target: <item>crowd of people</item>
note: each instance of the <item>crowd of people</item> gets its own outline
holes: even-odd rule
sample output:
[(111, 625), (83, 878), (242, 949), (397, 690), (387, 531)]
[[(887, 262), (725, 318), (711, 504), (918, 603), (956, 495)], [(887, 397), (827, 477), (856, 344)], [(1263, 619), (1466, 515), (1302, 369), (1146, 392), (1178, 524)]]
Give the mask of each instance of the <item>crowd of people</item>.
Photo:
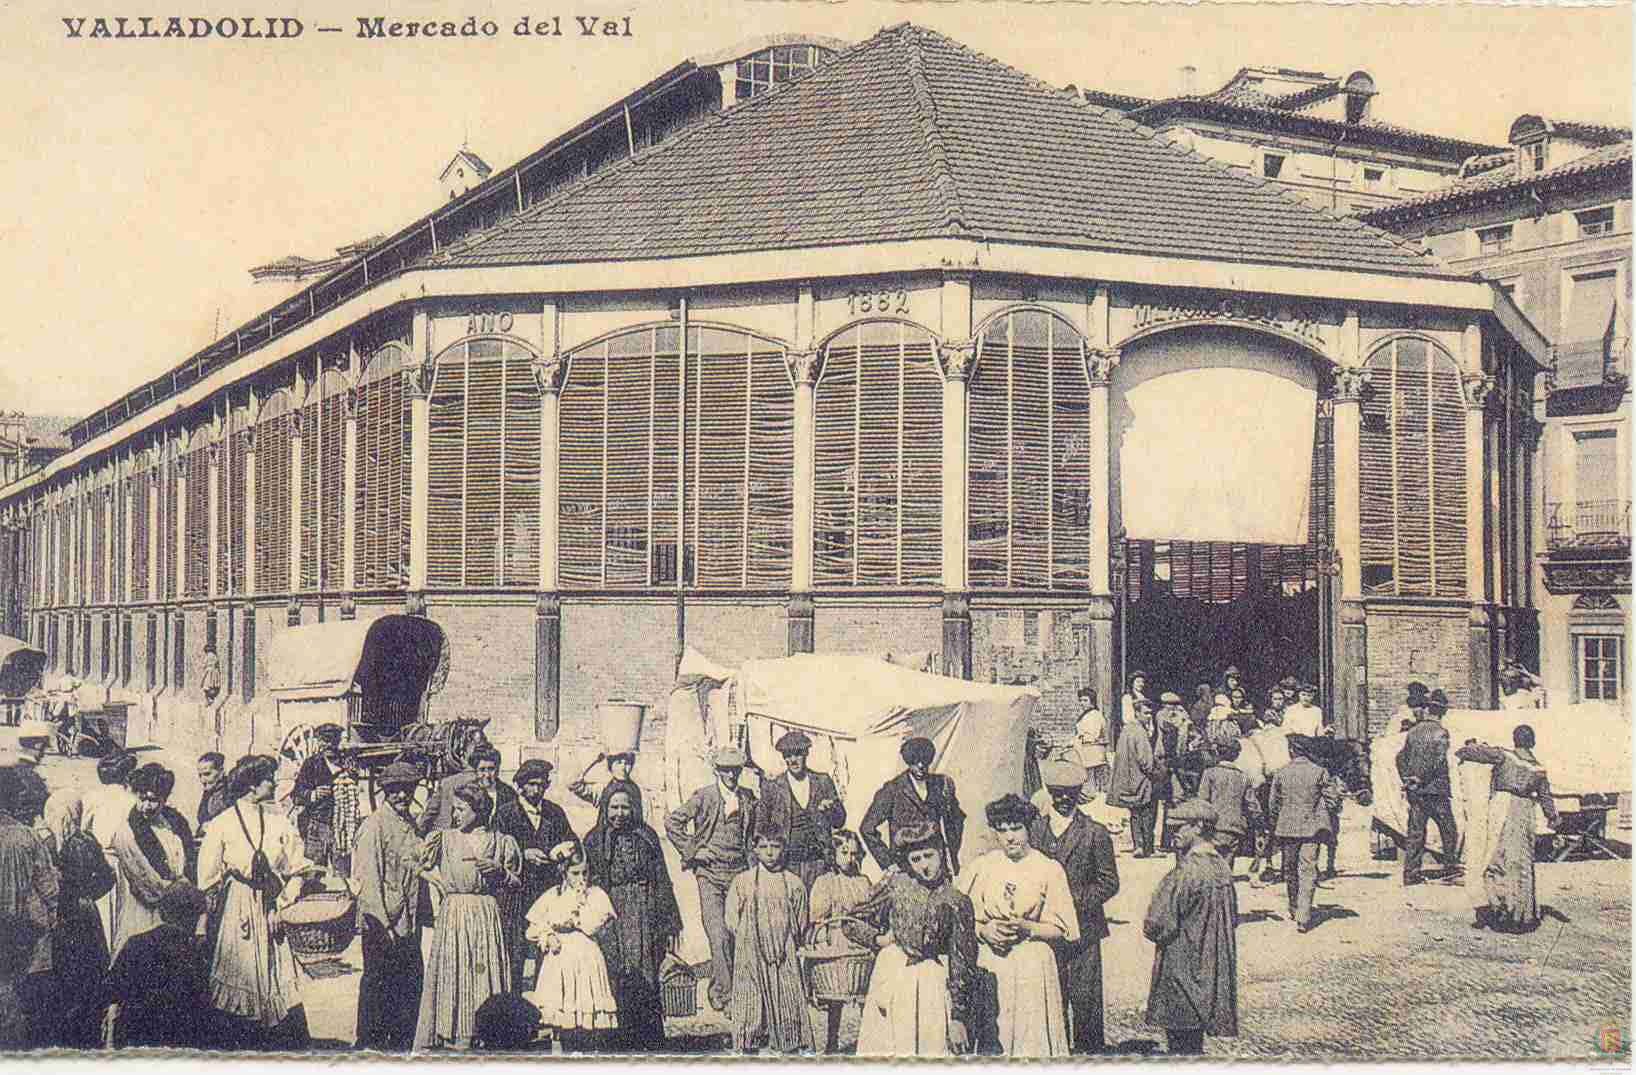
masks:
[[(1258, 711), (1235, 668), (1201, 688), (1192, 707), (1131, 675), (1116, 743), (1092, 692), (1071, 741), (1040, 752), (1017, 790), (984, 805), (993, 850), (965, 858), (967, 817), (927, 738), (901, 743), (902, 772), (881, 785), (852, 829), (834, 776), (810, 769), (811, 739), (795, 730), (776, 741), (782, 772), (761, 772), (759, 795), (740, 783), (750, 759), (731, 746), (713, 755), (714, 778), (652, 827), (627, 753), (608, 759), (608, 780), (570, 788), (597, 808), (594, 826), (580, 834), (549, 795), (553, 766), (530, 759), (505, 783), (498, 751), (484, 743), (468, 754), (469, 769), (430, 785), (419, 767), (397, 760), (375, 778), (384, 802), (363, 816), (338, 727), (327, 727), (295, 778), (290, 810), (275, 802), (278, 762), (266, 755), (200, 757), (201, 802), (191, 821), (169, 805), (176, 774), (121, 750), (99, 759), (95, 790), (49, 789), (37, 771), (44, 744), (25, 734), (25, 760), (0, 769), (0, 1048), (167, 1046), (291, 1052), (311, 1043), (291, 934), (299, 905), (328, 887), (355, 901), (361, 959), (355, 1045), (384, 1052), (527, 1048), (549, 1036), (564, 1050), (664, 1051), (664, 995), (684, 923), (665, 843), (696, 885), (700, 923), (709, 947), (707, 1003), (726, 1017), (735, 1051), (795, 1054), (835, 1048), (836, 1010), (820, 1043), (802, 957), (818, 951), (871, 962), (855, 1052), (874, 1056), (996, 1055), (1058, 1057), (1106, 1052), (1101, 942), (1110, 935), (1105, 906), (1122, 884), (1106, 804), (1123, 809), (1134, 857), (1176, 856), (1151, 896), (1141, 930), (1155, 950), (1145, 1017), (1177, 1055), (1202, 1053), (1204, 1038), (1238, 1033), (1235, 859), (1249, 855), (1255, 869), (1279, 850), (1294, 928), (1311, 930), (1321, 847), (1334, 847), (1349, 755), (1328, 732), (1313, 685), (1284, 679)], [(1495, 770), (1475, 925), (1505, 930), (1533, 922), (1533, 804), (1556, 815), (1526, 726), (1509, 750), (1471, 741), (1457, 755)], [(1441, 692), (1415, 685), (1407, 704), (1413, 724), (1398, 762), (1411, 812), (1405, 884), (1421, 881), (1427, 820), (1439, 825), (1444, 849), (1456, 848)], [(862, 875), (865, 854), (881, 868), (878, 882)]]

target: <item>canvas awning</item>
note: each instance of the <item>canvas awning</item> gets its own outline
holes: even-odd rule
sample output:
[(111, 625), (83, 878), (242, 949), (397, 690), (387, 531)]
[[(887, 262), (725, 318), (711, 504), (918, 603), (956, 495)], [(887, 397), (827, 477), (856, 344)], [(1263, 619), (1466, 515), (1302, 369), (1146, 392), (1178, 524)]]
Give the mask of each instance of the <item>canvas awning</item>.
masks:
[(428, 618), (393, 614), (370, 620), (340, 620), (283, 629), (272, 639), (269, 656), (270, 692), (280, 701), (320, 700), (341, 697), (355, 688), (367, 698), (391, 704), (420, 700), (440, 665), (447, 640), (438, 624)]
[(16, 698), (26, 694), (39, 684), (42, 673), (49, 659), (47, 654), (23, 641), (9, 636), (0, 635), (0, 696)]

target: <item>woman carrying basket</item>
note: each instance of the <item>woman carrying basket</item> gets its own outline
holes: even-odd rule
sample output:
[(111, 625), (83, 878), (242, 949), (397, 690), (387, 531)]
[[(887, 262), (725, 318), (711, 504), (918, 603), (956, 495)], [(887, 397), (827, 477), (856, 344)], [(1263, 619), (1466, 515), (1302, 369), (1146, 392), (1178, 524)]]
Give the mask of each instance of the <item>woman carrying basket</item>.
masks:
[(225, 1015), (219, 1046), (243, 1050), (296, 1051), (305, 1049), (310, 1041), (296, 976), (296, 966), (279, 913), (299, 895), (301, 875), (319, 869), (306, 861), (302, 839), (283, 812), (271, 806), (278, 762), (268, 755), (249, 755), (238, 761), (229, 777), (229, 792), (235, 804), (207, 824), (197, 864), (201, 889), (215, 892), (219, 923), (212, 951), (210, 975), (211, 1003)]
[(978, 946), (971, 900), (949, 883), (941, 839), (930, 825), (911, 825), (893, 831), (894, 868), (853, 913), (854, 919), (843, 927), (853, 941), (880, 949), (865, 998), (856, 1052), (858, 1056), (942, 1056), (969, 1052), (974, 1038)]

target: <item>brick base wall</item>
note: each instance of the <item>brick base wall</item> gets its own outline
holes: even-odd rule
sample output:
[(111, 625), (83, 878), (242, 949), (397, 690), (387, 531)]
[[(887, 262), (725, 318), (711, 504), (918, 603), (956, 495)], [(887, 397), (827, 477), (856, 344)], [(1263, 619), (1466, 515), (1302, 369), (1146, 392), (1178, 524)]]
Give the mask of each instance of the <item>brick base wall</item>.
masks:
[(1036, 607), (973, 608), (972, 617), (973, 678), (978, 682), (1027, 684), (1042, 692), (1030, 725), (1048, 737), (1070, 736), (1080, 710), (1076, 691), (1089, 682), (1089, 617), (1084, 608)]
[(1387, 731), (1391, 716), (1405, 700), (1407, 683), (1417, 680), (1446, 693), (1453, 708), (1468, 706), (1470, 698), (1469, 614), (1466, 608), (1388, 609), (1370, 608), (1367, 612), (1368, 696), (1368, 726), (1371, 737)]

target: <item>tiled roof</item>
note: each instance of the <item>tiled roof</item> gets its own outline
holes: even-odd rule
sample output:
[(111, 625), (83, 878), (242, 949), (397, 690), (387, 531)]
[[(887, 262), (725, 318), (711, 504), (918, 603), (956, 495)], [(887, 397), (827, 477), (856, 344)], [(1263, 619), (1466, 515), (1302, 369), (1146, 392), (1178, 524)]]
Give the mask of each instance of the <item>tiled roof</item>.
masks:
[(982, 238), (1166, 256), (1287, 264), (1354, 271), (1439, 275), (1449, 271), (1407, 244), (1368, 226), (1309, 206), (1273, 185), (1176, 146), (1117, 114), (1055, 89), (929, 30), (903, 23), (841, 53), (831, 63), (738, 106), (438, 254), (432, 262), (462, 266), (651, 258), (939, 237)]
[(1570, 120), (1548, 119), (1553, 133), (1589, 145), (1600, 146), (1611, 145), (1622, 141), (1629, 142), (1632, 137), (1632, 128)]
[(1205, 97), (1177, 97), (1157, 101), (1130, 111), (1132, 118), (1155, 125), (1175, 117), (1213, 118), (1249, 127), (1295, 125), (1294, 129), (1311, 131), (1322, 137), (1338, 137), (1343, 131), (1351, 141), (1357, 142), (1360, 134), (1378, 143), (1394, 145), (1409, 142), (1436, 149), (1456, 159), (1474, 154), (1492, 152), (1500, 147), (1412, 129), (1373, 119), (1353, 123), (1312, 115), (1302, 111), (1268, 104), (1250, 104)]
[(1434, 191), (1359, 213), (1359, 219), (1378, 224), (1428, 216), (1470, 200), (1518, 192), (1561, 181), (1625, 169), (1627, 184), (1633, 145), (1628, 141), (1592, 150), (1566, 163), (1537, 172), (1519, 174), (1515, 154), (1506, 154), (1507, 160), (1481, 160), (1475, 172), (1469, 164), (1466, 178)]

